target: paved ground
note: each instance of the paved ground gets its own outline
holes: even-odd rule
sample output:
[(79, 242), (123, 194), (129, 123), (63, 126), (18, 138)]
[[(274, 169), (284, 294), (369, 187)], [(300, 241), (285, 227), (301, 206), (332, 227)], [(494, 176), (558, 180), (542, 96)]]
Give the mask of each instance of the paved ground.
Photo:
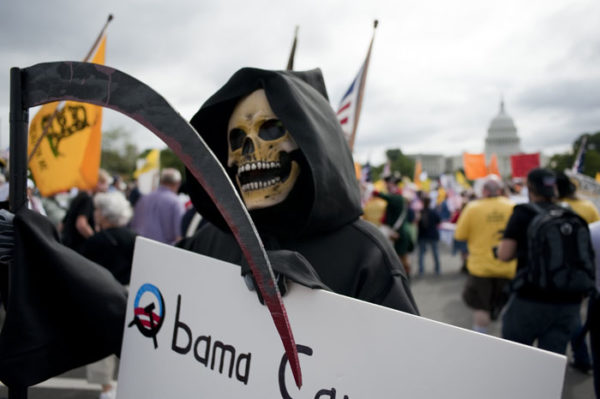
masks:
[[(471, 313), (461, 299), (462, 289), (466, 276), (460, 272), (461, 262), (458, 256), (452, 257), (449, 250), (440, 244), (442, 271), (440, 276), (433, 275), (433, 261), (429, 252), (427, 255), (425, 264), (426, 274), (420, 278), (413, 277), (411, 285), (412, 290), (422, 316), (438, 321), (469, 329), (472, 327)], [(585, 375), (567, 366), (562, 399), (595, 399), (592, 376)], [(500, 337), (501, 325), (499, 321), (491, 325), (490, 334)], [(413, 269), (416, 269), (417, 259), (413, 255), (412, 260)], [(482, 398), (487, 397), (483, 393)]]
[[(420, 278), (413, 277), (411, 285), (422, 316), (432, 319), (464, 328), (471, 328), (471, 313), (461, 301), (460, 295), (466, 275), (460, 273), (460, 262), (458, 257), (452, 257), (447, 249), (441, 245), (442, 272), (439, 277), (432, 274), (433, 267), (431, 259), (427, 258), (425, 276)], [(85, 383), (85, 369), (81, 368), (70, 372), (56, 379), (52, 379), (38, 387), (29, 388), (29, 399), (93, 399), (98, 397), (99, 388)], [(568, 367), (566, 372), (564, 389), (562, 399), (594, 399), (592, 377), (580, 373)], [(491, 334), (499, 336), (500, 325), (498, 321), (491, 327)], [(7, 397), (7, 389), (0, 385), (0, 399)], [(416, 265), (416, 258), (413, 256), (413, 265)], [(481, 398), (486, 398), (486, 393), (482, 393)]]

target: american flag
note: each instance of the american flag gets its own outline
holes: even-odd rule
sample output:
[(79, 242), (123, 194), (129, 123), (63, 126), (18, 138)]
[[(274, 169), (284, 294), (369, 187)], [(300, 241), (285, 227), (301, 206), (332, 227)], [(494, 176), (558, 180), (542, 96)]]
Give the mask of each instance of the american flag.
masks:
[[(353, 149), (361, 108), (364, 91), (370, 58), (375, 32), (373, 32), (373, 36), (371, 40), (365, 60), (361, 66), (358, 73), (352, 82), (350, 86), (342, 98), (337, 113), (337, 117), (341, 125), (351, 150)], [(377, 28), (378, 22), (377, 19), (374, 23), (374, 30)]]
[(362, 83), (365, 67), (364, 62), (358, 73), (348, 89), (342, 98), (339, 108), (337, 112), (337, 116), (347, 141), (350, 143), (358, 121), (359, 103), (362, 99), (361, 81)]
[(575, 173), (583, 173), (585, 156), (587, 140), (588, 136), (587, 135), (582, 138), (580, 146), (572, 167), (572, 172)]

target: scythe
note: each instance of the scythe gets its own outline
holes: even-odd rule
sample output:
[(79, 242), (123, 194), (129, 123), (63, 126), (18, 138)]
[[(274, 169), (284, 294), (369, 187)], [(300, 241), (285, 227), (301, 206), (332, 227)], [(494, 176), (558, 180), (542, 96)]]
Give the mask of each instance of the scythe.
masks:
[(79, 62), (54, 62), (38, 64), (24, 69), (11, 68), (11, 146), (10, 207), (14, 213), (26, 203), (25, 191), (28, 112), (29, 108), (51, 102), (68, 100), (93, 104), (115, 110), (135, 120), (150, 130), (166, 143), (182, 161), (210, 196), (232, 231), (250, 267), (257, 285), (280, 336), (297, 385), (301, 386), (302, 380), (296, 345), (282, 300), (276, 284), (270, 263), (255, 227), (233, 184), (222, 166), (196, 130), (175, 111), (165, 99), (148, 86), (127, 74), (106, 66)]

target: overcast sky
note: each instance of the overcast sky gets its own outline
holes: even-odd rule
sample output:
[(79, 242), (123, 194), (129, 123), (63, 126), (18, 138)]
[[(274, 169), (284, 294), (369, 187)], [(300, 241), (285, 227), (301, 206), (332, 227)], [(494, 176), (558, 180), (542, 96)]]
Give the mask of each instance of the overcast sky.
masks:
[[(483, 0), (347, 1), (327, 0), (281, 1), (169, 0), (134, 1), (0, 0), (0, 111), (1, 147), (8, 146), (9, 70), (11, 66), (26, 67), (40, 62), (83, 59), (110, 12), (115, 16), (108, 29), (106, 64), (136, 77), (164, 96), (187, 119), (238, 69), (246, 66), (282, 70), (287, 63), (296, 24), (300, 29), (294, 69), (322, 68), (332, 105), (335, 109), (364, 59), (372, 33), (372, 21), (379, 18), (355, 149), (356, 160), (382, 162), (385, 148), (401, 148), (404, 153), (438, 153), (455, 156), (463, 152), (482, 152), (490, 120), (498, 114), (500, 97), (504, 95), (507, 112), (515, 121), (524, 151), (550, 154), (566, 150), (580, 133), (600, 131), (600, 1), (596, 0)], [(122, 127), (130, 131), (140, 149), (162, 145), (148, 130), (109, 110), (105, 112), (104, 129)]]

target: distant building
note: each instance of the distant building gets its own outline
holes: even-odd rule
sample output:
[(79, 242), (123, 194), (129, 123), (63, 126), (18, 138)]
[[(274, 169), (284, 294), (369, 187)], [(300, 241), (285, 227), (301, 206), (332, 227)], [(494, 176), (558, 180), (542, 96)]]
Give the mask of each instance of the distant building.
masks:
[[(508, 178), (512, 174), (510, 159), (511, 155), (517, 154), (522, 152), (520, 146), (520, 139), (517, 134), (517, 129), (513, 120), (505, 111), (504, 101), (501, 99), (500, 106), (498, 115), (491, 120), (485, 141), (485, 149), (486, 163), (489, 165), (492, 155), (496, 153), (499, 171), (503, 178)], [(422, 165), (422, 169), (430, 178), (436, 178), (445, 173), (451, 173), (463, 167), (462, 155), (446, 156), (439, 154), (407, 154), (406, 156), (416, 161), (420, 160)], [(541, 160), (542, 165), (546, 163), (547, 159), (542, 153)]]
[(463, 168), (463, 159), (462, 154), (460, 155), (447, 156), (445, 160), (446, 162), (445, 172), (448, 173), (453, 173), (458, 170)]
[(406, 154), (406, 156), (414, 161), (421, 160), (422, 171), (427, 173), (428, 177), (433, 178), (439, 178), (442, 174), (453, 173), (462, 167), (462, 155), (449, 156), (445, 156), (441, 154), (424, 154)]
[(416, 162), (416, 161), (420, 160), (421, 162), (423, 172), (426, 172), (429, 177), (435, 178), (446, 172), (446, 157), (441, 154), (413, 154), (409, 155), (405, 155)]
[(511, 172), (510, 156), (521, 152), (520, 145), (520, 140), (517, 134), (517, 129), (512, 118), (505, 112), (504, 101), (500, 101), (500, 110), (498, 115), (491, 121), (485, 141), (485, 150), (486, 160), (489, 164), (492, 154), (496, 154), (498, 162), (499, 173), (504, 177), (510, 176)]

